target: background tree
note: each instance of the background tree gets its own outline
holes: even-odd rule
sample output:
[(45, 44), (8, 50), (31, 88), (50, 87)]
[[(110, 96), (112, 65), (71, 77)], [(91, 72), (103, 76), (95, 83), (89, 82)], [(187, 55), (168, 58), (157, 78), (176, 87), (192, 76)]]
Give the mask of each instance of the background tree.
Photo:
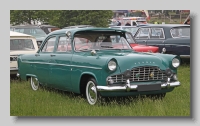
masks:
[(11, 10), (10, 13), (10, 24), (16, 25), (21, 24), (27, 23), (30, 24), (33, 23), (31, 22), (36, 23), (38, 21), (42, 21), (47, 20), (47, 17), (48, 11), (38, 10)]
[(50, 18), (48, 20), (49, 24), (51, 24), (60, 27), (60, 28), (69, 26), (78, 25), (92, 25), (98, 27), (108, 27), (109, 22), (110, 24), (110, 19), (111, 19), (113, 15), (113, 11), (109, 10), (58, 10), (60, 11), (54, 10), (56, 11), (51, 11)]
[(109, 10), (11, 10), (10, 13), (10, 23), (13, 24), (18, 24), (27, 23), (31, 24), (31, 21), (36, 21), (47, 22), (52, 25), (54, 25), (61, 28), (68, 26), (75, 25), (92, 25), (98, 27), (108, 27), (109, 22), (110, 24), (110, 19), (111, 19), (113, 15), (113, 11)]

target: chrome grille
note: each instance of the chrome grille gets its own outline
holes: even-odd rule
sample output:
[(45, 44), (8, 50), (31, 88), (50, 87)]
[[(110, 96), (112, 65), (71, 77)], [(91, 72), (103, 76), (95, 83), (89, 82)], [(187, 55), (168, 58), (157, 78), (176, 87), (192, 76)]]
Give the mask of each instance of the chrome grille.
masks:
[[(165, 80), (167, 77), (164, 72), (165, 71), (161, 71), (158, 67), (147, 66), (149, 67), (141, 67), (133, 68), (131, 71), (132, 75), (131, 76), (130, 81), (144, 81), (159, 80)], [(127, 81), (123, 78), (123, 74), (118, 74), (120, 75), (115, 75), (111, 76), (111, 77), (114, 82), (115, 83), (119, 82), (123, 82)]]

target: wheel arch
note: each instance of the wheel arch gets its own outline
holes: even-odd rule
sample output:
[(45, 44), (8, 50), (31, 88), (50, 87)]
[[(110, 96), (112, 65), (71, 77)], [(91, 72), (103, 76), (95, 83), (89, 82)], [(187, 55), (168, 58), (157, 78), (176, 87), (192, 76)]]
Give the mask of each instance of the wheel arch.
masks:
[(34, 77), (38, 79), (36, 75), (32, 74), (26, 74), (26, 81), (27, 79), (27, 82), (30, 77)]
[(85, 90), (87, 82), (89, 78), (93, 78), (97, 81), (95, 82), (98, 83), (98, 80), (95, 74), (90, 72), (85, 72), (81, 74), (79, 85), (79, 90), (81, 94), (85, 94)]

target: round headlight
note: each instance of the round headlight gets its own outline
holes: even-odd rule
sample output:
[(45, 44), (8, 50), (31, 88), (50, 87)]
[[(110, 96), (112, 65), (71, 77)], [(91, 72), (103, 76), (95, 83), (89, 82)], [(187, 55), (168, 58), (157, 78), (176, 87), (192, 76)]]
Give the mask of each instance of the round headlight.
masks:
[(172, 61), (172, 63), (173, 67), (177, 68), (180, 64), (180, 60), (176, 58), (175, 57)]
[(117, 65), (115, 61), (111, 60), (110, 62), (109, 60), (108, 66), (109, 70), (114, 71), (116, 69)]

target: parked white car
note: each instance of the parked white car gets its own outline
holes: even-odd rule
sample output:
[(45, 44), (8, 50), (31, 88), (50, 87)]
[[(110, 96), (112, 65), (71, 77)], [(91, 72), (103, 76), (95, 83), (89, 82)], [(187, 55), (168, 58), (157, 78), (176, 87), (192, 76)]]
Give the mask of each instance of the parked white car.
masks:
[(18, 55), (23, 54), (27, 54), (36, 53), (38, 49), (38, 47), (37, 43), (36, 38), (30, 35), (25, 34), (16, 32), (10, 31), (10, 75), (12, 76), (17, 74), (18, 68), (17, 59)]

